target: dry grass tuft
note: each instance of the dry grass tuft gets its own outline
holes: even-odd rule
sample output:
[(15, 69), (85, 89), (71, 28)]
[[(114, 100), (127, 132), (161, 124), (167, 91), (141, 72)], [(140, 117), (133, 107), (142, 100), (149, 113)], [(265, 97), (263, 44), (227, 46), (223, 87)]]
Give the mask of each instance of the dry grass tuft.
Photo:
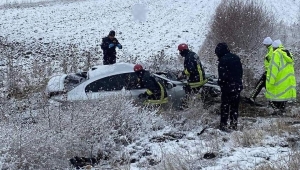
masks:
[(238, 146), (248, 147), (260, 145), (262, 144), (262, 141), (265, 135), (266, 135), (264, 131), (255, 129), (250, 129), (252, 130), (245, 130), (239, 133), (235, 133), (233, 134), (234, 140)]

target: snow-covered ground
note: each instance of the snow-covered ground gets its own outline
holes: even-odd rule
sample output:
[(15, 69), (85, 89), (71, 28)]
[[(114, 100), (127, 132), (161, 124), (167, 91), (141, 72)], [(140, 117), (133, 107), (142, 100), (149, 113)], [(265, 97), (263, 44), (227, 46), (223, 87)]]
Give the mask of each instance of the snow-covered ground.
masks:
[[(72, 43), (80, 45), (80, 48), (85, 49), (99, 45), (102, 37), (106, 36), (111, 29), (116, 31), (116, 36), (125, 49), (117, 51), (121, 57), (127, 57), (128, 54), (136, 56), (148, 57), (163, 50), (169, 55), (174, 57), (178, 54), (176, 46), (180, 43), (188, 43), (196, 52), (200, 48), (207, 34), (210, 20), (213, 15), (216, 8), (222, 0), (144, 0), (140, 1), (136, 0), (86, 0), (70, 2), (62, 1), (57, 0), (57, 3), (46, 3), (50, 0), (32, 7), (4, 9), (0, 9), (0, 36), (8, 37), (9, 40), (26, 41), (29, 45), (33, 40), (40, 39), (44, 42), (56, 42), (61, 44)], [(128, 146), (127, 149), (136, 151), (138, 147), (150, 148), (153, 157), (159, 159), (167, 155), (175, 155), (186, 156), (184, 161), (188, 164), (192, 161), (194, 166), (196, 159), (200, 163), (205, 152), (213, 151), (218, 153), (217, 157), (212, 162), (208, 162), (206, 166), (198, 166), (211, 170), (234, 169), (253, 169), (258, 165), (268, 162), (276, 162), (289, 155), (293, 151), (289, 148), (284, 146), (286, 136), (270, 136), (262, 135), (259, 143), (250, 147), (246, 147), (239, 145), (239, 141), (235, 143), (233, 139), (238, 138), (241, 132), (236, 132), (229, 134), (223, 133), (217, 130), (210, 128), (206, 131), (203, 138), (197, 135), (203, 127), (187, 132), (183, 138), (176, 141), (169, 140), (162, 142), (149, 142), (149, 138), (156, 136), (162, 136), (165, 132), (181, 130), (166, 126), (163, 130), (155, 131), (144, 134), (139, 141)], [(264, 4), (269, 11), (275, 14), (276, 21), (289, 25), (299, 21), (300, 9), (300, 0), (287, 0), (274, 3), (267, 0), (258, 1)], [(130, 169), (140, 169), (137, 164), (142, 164), (143, 159), (140, 162), (131, 164)], [(19, 1), (13, 0), (0, 1), (0, 5), (7, 4)], [(270, 122), (264, 122), (261, 120), (256, 120), (265, 127)], [(222, 144), (223, 148), (216, 148), (215, 142)], [(209, 141), (209, 135), (218, 137)], [(27, 2), (38, 2), (42, 0), (27, 0)], [(227, 138), (232, 139), (228, 142), (223, 141)], [(254, 123), (253, 128), (258, 127)]]
[[(180, 43), (188, 43), (196, 51), (199, 49), (206, 36), (210, 20), (220, 0), (203, 0), (199, 1), (185, 0), (155, 0), (157, 1), (145, 0), (141, 1), (133, 0), (119, 1), (121, 0), (88, 0), (70, 3), (62, 3), (65, 1), (57, 1), (57, 4), (47, 3), (29, 8), (6, 9), (0, 11), (1, 16), (0, 21), (1, 36), (7, 36), (12, 40), (26, 40), (29, 42), (33, 39), (37, 39), (42, 38), (44, 42), (54, 41), (60, 43), (78, 43), (84, 49), (100, 43), (102, 37), (106, 36), (111, 29), (116, 30), (116, 36), (122, 44), (124, 49), (119, 51), (119, 55), (126, 54), (145, 56), (158, 53), (158, 51), (165, 50), (166, 54), (174, 57), (177, 53), (176, 47)], [(300, 10), (300, 1), (294, 0), (287, 0), (279, 4), (275, 3), (270, 3), (266, 0), (258, 2), (267, 4), (266, 7), (269, 11), (274, 13), (277, 21), (282, 21), (287, 24), (291, 24), (298, 21), (298, 14)]]

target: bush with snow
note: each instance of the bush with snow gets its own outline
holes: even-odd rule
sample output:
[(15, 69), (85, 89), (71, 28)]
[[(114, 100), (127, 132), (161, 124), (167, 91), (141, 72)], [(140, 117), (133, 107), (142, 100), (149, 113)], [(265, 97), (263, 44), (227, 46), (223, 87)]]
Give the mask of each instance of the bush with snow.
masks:
[(126, 101), (122, 94), (101, 101), (89, 102), (82, 102), (65, 104), (53, 103), (37, 110), (31, 110), (14, 114), (10, 113), (11, 110), (7, 104), (5, 110), (8, 115), (6, 121), (1, 121), (1, 147), (0, 156), (3, 161), (2, 168), (19, 169), (46, 169), (49, 167), (60, 169), (69, 167), (67, 160), (75, 156), (95, 157), (99, 160), (102, 159), (104, 154), (109, 158), (111, 162), (120, 161), (121, 158), (118, 151), (123, 150), (124, 147), (139, 139), (140, 134), (148, 133), (155, 126), (157, 121), (155, 117), (156, 111), (151, 112), (132, 105), (131, 101)]
[(275, 25), (273, 16), (262, 5), (255, 1), (230, 0), (228, 1), (222, 1), (217, 8), (213, 20), (212, 19), (210, 30), (200, 51), (204, 58), (216, 68), (215, 64), (217, 59), (214, 52), (215, 46), (221, 42), (226, 42), (232, 52), (238, 54), (241, 58), (243, 65), (245, 75), (244, 78), (244, 82), (246, 86), (251, 85), (255, 77), (257, 72), (263, 72), (263, 57), (266, 53), (266, 49), (262, 44), (263, 39), (268, 36), (272, 36), (274, 33)]

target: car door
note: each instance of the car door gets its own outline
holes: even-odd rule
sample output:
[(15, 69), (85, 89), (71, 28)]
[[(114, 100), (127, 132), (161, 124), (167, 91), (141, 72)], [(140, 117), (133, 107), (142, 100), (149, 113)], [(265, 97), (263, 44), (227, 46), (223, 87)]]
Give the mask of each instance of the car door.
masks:
[(128, 95), (127, 93), (123, 93), (122, 94), (122, 90), (126, 85), (126, 76), (125, 78), (124, 74), (117, 74), (115, 75), (114, 75), (106, 77), (96, 80), (93, 82), (92, 82), (85, 87), (85, 92), (89, 100), (100, 100), (108, 97), (109, 96), (117, 95), (119, 94)]
[(136, 74), (137, 73), (132, 72), (130, 73), (126, 73), (124, 76), (126, 77), (126, 81), (125, 90), (129, 93), (130, 97), (137, 98), (139, 94), (143, 93), (147, 90), (145, 88), (141, 88), (138, 82), (138, 78)]
[(183, 89), (183, 85), (179, 84), (172, 83), (174, 82), (163, 76), (157, 74), (153, 74), (157, 80), (163, 83), (167, 90), (168, 98), (169, 96), (169, 101), (170, 101), (175, 105), (180, 105), (183, 97), (184, 97), (185, 93)]

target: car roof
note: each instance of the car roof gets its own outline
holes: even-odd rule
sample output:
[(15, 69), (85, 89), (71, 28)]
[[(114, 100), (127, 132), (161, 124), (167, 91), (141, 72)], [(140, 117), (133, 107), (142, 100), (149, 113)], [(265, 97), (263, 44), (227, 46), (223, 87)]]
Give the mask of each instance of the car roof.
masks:
[(130, 63), (126, 63), (122, 62), (123, 63), (117, 63), (110, 65), (102, 65), (94, 66), (88, 71), (87, 76), (88, 74), (88, 79), (98, 79), (102, 77), (105, 77), (117, 74), (128, 73), (134, 72), (133, 69), (135, 64)]

